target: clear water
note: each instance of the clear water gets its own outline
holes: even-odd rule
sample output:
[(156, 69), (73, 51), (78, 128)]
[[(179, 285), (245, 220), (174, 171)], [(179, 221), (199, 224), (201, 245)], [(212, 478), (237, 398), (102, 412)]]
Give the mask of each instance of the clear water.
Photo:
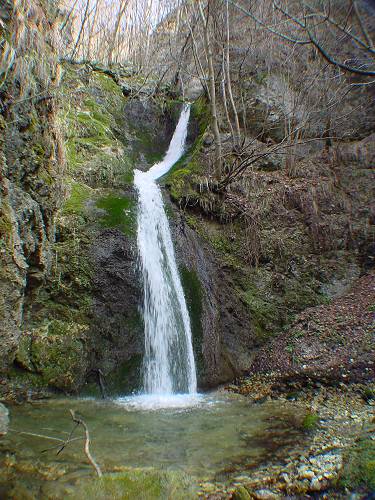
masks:
[(184, 151), (190, 112), (190, 107), (185, 104), (168, 150), (163, 160), (146, 172), (135, 170), (134, 183), (138, 193), (137, 232), (137, 239), (140, 267), (143, 278), (144, 299), (143, 306), (143, 313), (145, 333), (144, 384), (145, 393), (164, 395), (176, 393), (185, 393), (192, 394), (196, 392), (196, 372), (192, 345), (190, 321), (176, 262), (168, 220), (165, 212), (161, 190), (157, 184), (157, 179), (166, 174), (182, 155)]
[[(10, 407), (11, 429), (46, 435), (65, 439), (73, 426), (68, 409), (73, 408), (85, 419), (90, 431), (92, 453), (104, 471), (112, 471), (121, 466), (138, 467), (153, 467), (163, 470), (177, 470), (197, 478), (223, 480), (229, 479), (245, 470), (250, 470), (271, 457), (286, 455), (300, 435), (295, 426), (295, 410), (291, 404), (284, 406), (279, 403), (252, 404), (246, 398), (224, 393), (216, 393), (209, 395), (191, 396), (189, 403), (186, 396), (170, 398), (170, 405), (162, 409), (149, 404), (146, 397), (125, 398), (113, 401), (103, 402), (92, 400), (53, 400)], [(51, 448), (55, 443), (39, 437), (20, 434), (13, 431), (0, 440), (0, 464), (7, 453), (15, 456), (17, 460), (40, 465), (45, 464), (64, 471), (61, 481), (71, 481), (88, 474), (93, 474), (82, 450), (83, 442), (73, 442), (59, 455), (53, 450), (42, 453), (46, 448)], [(22, 474), (18, 479), (22, 482)]]

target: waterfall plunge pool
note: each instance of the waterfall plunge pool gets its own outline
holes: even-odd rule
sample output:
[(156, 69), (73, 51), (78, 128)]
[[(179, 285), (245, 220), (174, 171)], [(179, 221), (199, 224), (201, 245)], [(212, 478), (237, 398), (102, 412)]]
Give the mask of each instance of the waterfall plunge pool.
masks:
[[(260, 465), (272, 460), (280, 460), (287, 456), (296, 443), (304, 438), (296, 423), (299, 418), (293, 403), (267, 402), (260, 404), (253, 404), (245, 397), (223, 392), (215, 392), (207, 395), (175, 396), (158, 404), (148, 396), (138, 396), (105, 401), (86, 399), (52, 399), (10, 407), (10, 426), (12, 430), (0, 440), (0, 461), (2, 470), (7, 472), (0, 481), (0, 489), (11, 481), (17, 484), (28, 484), (30, 488), (44, 488), (50, 473), (53, 480), (48, 486), (53, 492), (51, 497), (41, 495), (36, 498), (66, 498), (66, 488), (74, 490), (81, 479), (94, 477), (94, 473), (83, 452), (83, 441), (75, 441), (68, 445), (61, 454), (56, 455), (56, 450), (51, 450), (55, 442), (25, 433), (31, 433), (66, 439), (73, 425), (68, 409), (73, 409), (83, 417), (90, 431), (91, 451), (104, 473), (122, 470), (121, 468), (154, 468), (158, 470), (178, 471), (188, 475), (197, 484), (201, 481), (217, 481), (229, 484), (239, 473), (250, 473)], [(77, 436), (83, 433), (79, 430)]]

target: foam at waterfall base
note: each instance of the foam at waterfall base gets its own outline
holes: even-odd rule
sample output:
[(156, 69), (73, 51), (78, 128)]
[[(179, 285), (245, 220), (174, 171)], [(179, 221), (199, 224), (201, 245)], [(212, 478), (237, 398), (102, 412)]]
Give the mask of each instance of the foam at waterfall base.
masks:
[(198, 406), (204, 402), (205, 397), (203, 394), (193, 393), (186, 394), (144, 394), (117, 398), (116, 403), (124, 406), (128, 410), (149, 410), (172, 409), (183, 409)]

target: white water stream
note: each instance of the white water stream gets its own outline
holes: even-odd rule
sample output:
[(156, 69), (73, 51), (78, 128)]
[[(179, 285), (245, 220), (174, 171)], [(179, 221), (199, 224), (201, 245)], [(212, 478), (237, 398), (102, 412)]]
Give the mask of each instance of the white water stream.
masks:
[(135, 170), (134, 183), (138, 193), (137, 238), (140, 265), (143, 278), (144, 297), (143, 311), (145, 334), (144, 387), (145, 394), (164, 396), (175, 394), (194, 394), (196, 390), (196, 376), (189, 316), (178, 270), (168, 221), (164, 208), (162, 194), (156, 180), (167, 173), (183, 154), (186, 140), (190, 111), (190, 106), (184, 105), (175, 131), (164, 159), (146, 172)]

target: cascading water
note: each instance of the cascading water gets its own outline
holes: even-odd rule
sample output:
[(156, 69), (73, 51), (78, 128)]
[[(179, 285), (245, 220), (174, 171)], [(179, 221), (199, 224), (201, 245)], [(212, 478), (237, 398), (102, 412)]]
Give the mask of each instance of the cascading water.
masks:
[(164, 208), (161, 190), (156, 181), (170, 170), (183, 154), (191, 106), (185, 105), (182, 111), (168, 150), (163, 160), (155, 165), (147, 172), (135, 171), (134, 183), (138, 193), (137, 240), (141, 271), (143, 276), (144, 296), (143, 310), (145, 334), (144, 389), (147, 394), (158, 395), (196, 393), (196, 376), (189, 316), (177, 267), (171, 235), (167, 217)]

